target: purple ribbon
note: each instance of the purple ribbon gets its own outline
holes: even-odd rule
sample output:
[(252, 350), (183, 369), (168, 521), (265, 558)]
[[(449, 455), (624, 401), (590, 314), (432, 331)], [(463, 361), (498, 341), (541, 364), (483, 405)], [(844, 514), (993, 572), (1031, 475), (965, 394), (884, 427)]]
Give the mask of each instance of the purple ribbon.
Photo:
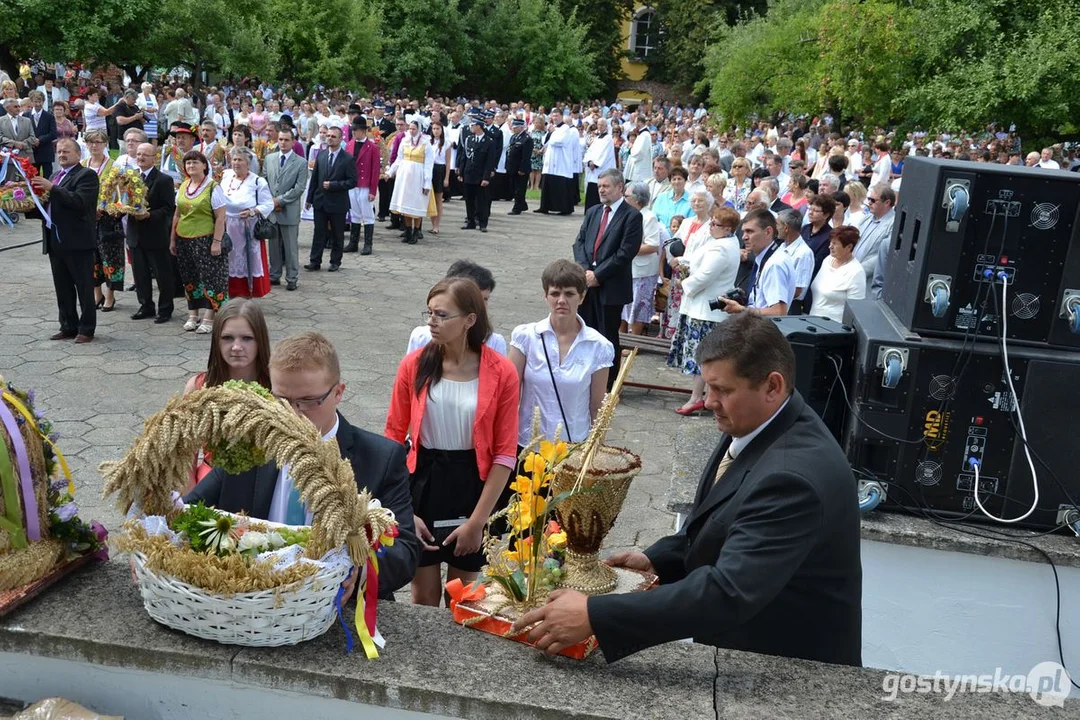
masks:
[(0, 401), (0, 418), (11, 438), (15, 453), (19, 471), (19, 479), (21, 487), (25, 512), (25, 526), (27, 538), (30, 542), (37, 542), (41, 539), (36, 500), (34, 492), (29, 458), (26, 446), (15, 418), (4, 402)]

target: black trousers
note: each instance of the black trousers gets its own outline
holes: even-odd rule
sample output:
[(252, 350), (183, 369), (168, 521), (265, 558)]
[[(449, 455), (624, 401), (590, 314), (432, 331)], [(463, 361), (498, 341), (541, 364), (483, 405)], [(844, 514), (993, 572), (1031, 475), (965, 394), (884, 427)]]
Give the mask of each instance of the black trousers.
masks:
[(585, 203), (584, 209), (587, 210), (593, 206), (601, 203), (598, 191), (598, 184), (594, 182), (590, 182), (586, 184)]
[[(621, 350), (619, 336), (619, 330), (623, 305), (604, 305), (597, 296), (593, 302), (589, 302), (587, 294), (586, 299), (579, 308), (579, 314), (588, 326), (598, 331), (614, 345), (614, 360), (608, 376), (607, 389), (610, 390), (619, 371), (621, 359)], [(590, 288), (590, 293), (599, 293), (598, 288)]]
[(140, 245), (130, 249), (135, 278), (136, 295), (141, 309), (155, 312), (155, 305), (153, 295), (153, 279), (157, 278), (158, 290), (158, 302), (156, 306), (156, 314), (168, 316), (174, 312), (173, 300), (175, 295), (173, 258), (168, 249), (147, 249)]
[(392, 197), (394, 182), (394, 178), (382, 179), (378, 181), (378, 199), (377, 218), (381, 221), (385, 220), (390, 214), (390, 204)]
[(342, 259), (344, 244), (345, 222), (345, 213), (330, 213), (317, 208), (313, 209), (314, 221), (313, 238), (310, 256), (310, 263), (321, 266), (324, 250), (328, 244), (330, 248), (330, 265), (340, 265)]
[(466, 223), (471, 226), (487, 227), (490, 211), (491, 200), (490, 195), (490, 186), (482, 186), (478, 184), (472, 184), (465, 182), (464, 187), (464, 196), (466, 208)]
[(94, 296), (93, 268), (94, 264), (94, 251), (90, 249), (74, 251), (55, 250), (48, 253), (58, 307), (58, 313), (61, 332), (94, 336), (96, 328), (96, 302)]
[(514, 204), (512, 210), (515, 212), (523, 212), (528, 210), (528, 206), (526, 200), (526, 195), (529, 179), (529, 173), (524, 174), (515, 174), (513, 177), (513, 198)]

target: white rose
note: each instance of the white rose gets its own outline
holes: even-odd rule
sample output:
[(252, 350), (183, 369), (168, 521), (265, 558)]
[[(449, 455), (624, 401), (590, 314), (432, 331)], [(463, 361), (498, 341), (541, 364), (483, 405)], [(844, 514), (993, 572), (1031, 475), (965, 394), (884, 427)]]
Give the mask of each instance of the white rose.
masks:
[(248, 531), (242, 535), (237, 546), (239, 552), (252, 551), (261, 551), (268, 546), (269, 540), (266, 534), (256, 531)]
[(277, 549), (285, 546), (286, 542), (283, 536), (278, 531), (269, 532), (266, 537), (270, 549)]

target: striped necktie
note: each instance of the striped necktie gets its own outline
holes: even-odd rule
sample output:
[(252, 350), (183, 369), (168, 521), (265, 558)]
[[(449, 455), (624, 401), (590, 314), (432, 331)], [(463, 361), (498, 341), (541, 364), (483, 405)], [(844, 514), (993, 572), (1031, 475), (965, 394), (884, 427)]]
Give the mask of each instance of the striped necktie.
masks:
[(728, 469), (735, 459), (732, 455), (731, 455), (730, 448), (725, 452), (724, 456), (718, 466), (714, 480), (714, 485), (718, 484)]

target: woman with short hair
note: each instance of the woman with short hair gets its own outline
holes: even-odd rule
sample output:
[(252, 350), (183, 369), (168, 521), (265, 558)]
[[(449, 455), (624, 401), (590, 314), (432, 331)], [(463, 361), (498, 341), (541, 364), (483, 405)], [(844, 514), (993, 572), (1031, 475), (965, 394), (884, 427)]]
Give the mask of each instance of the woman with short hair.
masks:
[(844, 309), (848, 300), (864, 299), (866, 295), (866, 278), (864, 269), (858, 260), (854, 258), (854, 249), (860, 237), (858, 229), (851, 226), (842, 226), (832, 230), (829, 236), (829, 257), (825, 259), (811, 285), (813, 301), (809, 314), (813, 316), (820, 316), (843, 322)]
[[(96, 227), (97, 243), (94, 253), (94, 289), (97, 308), (104, 312), (112, 312), (115, 308), (115, 291), (124, 289), (125, 265), (125, 232), (120, 218), (98, 210)], [(99, 184), (103, 183), (113, 168), (114, 162), (108, 152), (108, 136), (104, 130), (95, 129), (87, 132), (84, 137), (90, 156), (80, 163), (95, 172), (99, 178)]]
[(254, 173), (251, 168), (255, 160), (253, 151), (245, 147), (234, 147), (230, 153), (230, 168), (224, 171), (220, 184), (226, 199), (226, 228), (233, 244), (229, 257), (229, 296), (258, 298), (269, 294), (270, 288), (266, 242), (254, 238), (254, 228), (259, 219), (268, 217), (274, 209), (274, 198), (265, 179)]
[(183, 327), (184, 331), (200, 334), (212, 334), (214, 313), (228, 300), (229, 270), (229, 255), (223, 250), (226, 222), (226, 206), (228, 202), (220, 186), (210, 176), (210, 163), (204, 156), (196, 151), (189, 151), (181, 158), (187, 175), (177, 192), (177, 198), (170, 239), (170, 252), (178, 258), (178, 264), (188, 306), (189, 316)]

